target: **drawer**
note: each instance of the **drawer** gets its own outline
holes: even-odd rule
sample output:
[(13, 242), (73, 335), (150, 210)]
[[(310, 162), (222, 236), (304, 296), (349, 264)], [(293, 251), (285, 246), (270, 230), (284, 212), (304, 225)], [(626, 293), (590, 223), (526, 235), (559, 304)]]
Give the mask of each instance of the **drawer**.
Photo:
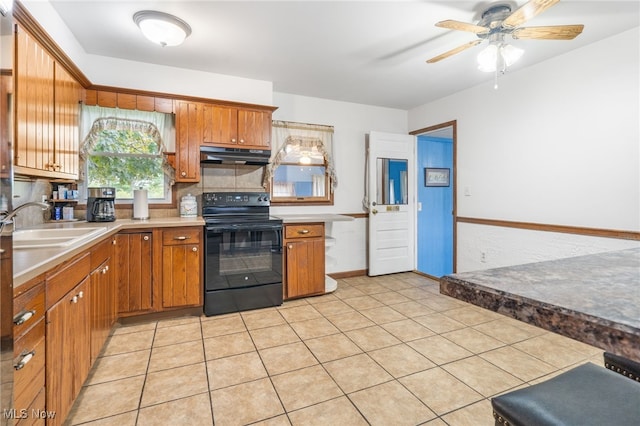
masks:
[(200, 242), (202, 230), (201, 228), (191, 227), (187, 228), (182, 228), (166, 229), (162, 231), (163, 235), (163, 245), (174, 245), (193, 244), (197, 244)]
[(90, 267), (92, 271), (99, 267), (103, 263), (111, 256), (113, 245), (114, 238), (110, 237), (99, 243), (92, 248), (91, 253), (91, 267)]
[(17, 411), (20, 418), (16, 424), (16, 426), (44, 426), (46, 422), (45, 418), (42, 416), (38, 416), (35, 414), (45, 412), (46, 400), (46, 395), (45, 388), (42, 388), (36, 397), (33, 401), (30, 407), (24, 412)]
[(47, 309), (52, 306), (86, 277), (90, 275), (90, 253), (86, 253), (68, 261), (46, 274), (46, 305)]
[[(45, 328), (45, 320), (40, 320), (27, 334), (15, 341), (14, 348), (14, 357), (13, 362), (14, 370), (14, 396), (15, 408), (19, 410), (28, 408), (32, 403), (38, 393), (45, 384), (45, 340), (44, 336)], [(16, 369), (16, 365), (25, 360), (25, 355), (30, 356), (27, 361), (20, 369)]]
[(299, 238), (320, 237), (324, 237), (324, 224), (297, 224), (295, 225), (285, 225), (285, 239)]
[(44, 283), (42, 280), (39, 284), (27, 291), (14, 298), (13, 305), (13, 316), (14, 326), (13, 331), (14, 339), (17, 339), (29, 330), (35, 324), (44, 317), (45, 309), (45, 302)]

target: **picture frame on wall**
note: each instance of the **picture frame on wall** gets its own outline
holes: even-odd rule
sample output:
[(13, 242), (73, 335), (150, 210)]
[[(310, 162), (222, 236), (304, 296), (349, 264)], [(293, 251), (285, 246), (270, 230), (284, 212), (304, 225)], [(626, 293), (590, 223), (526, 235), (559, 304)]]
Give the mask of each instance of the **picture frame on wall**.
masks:
[(446, 187), (450, 186), (450, 168), (424, 168), (424, 187)]

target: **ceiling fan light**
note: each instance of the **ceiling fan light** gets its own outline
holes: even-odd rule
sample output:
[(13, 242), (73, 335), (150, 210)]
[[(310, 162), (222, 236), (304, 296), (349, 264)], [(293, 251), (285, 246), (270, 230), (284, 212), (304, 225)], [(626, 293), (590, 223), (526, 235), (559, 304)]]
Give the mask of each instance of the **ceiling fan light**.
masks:
[(151, 41), (162, 46), (176, 46), (181, 44), (191, 33), (191, 28), (186, 22), (172, 15), (156, 11), (140, 11), (134, 14), (133, 19), (142, 32), (145, 37)]
[(523, 56), (524, 50), (508, 44), (501, 45), (500, 51), (506, 65), (506, 66), (510, 66), (516, 62)]
[(494, 44), (490, 44), (477, 55), (478, 68), (479, 70), (485, 72), (492, 72), (496, 70), (496, 64), (498, 56), (498, 46)]

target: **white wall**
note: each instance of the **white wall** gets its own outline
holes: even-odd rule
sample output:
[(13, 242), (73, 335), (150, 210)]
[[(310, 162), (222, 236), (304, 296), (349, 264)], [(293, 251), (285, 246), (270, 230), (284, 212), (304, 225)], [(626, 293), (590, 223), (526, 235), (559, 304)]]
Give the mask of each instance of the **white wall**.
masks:
[(38, 22), (93, 84), (100, 85), (215, 99), (272, 106), (273, 83), (268, 81), (249, 79), (225, 75), (118, 59), (95, 55), (87, 54), (48, 1), (26, 0), (23, 3)]
[[(640, 232), (640, 142), (639, 28), (625, 32), (539, 64), (501, 77), (498, 90), (494, 91), (489, 74), (486, 83), (409, 111), (409, 130), (457, 119), (457, 180), (458, 187), (457, 212), (458, 216)], [(604, 251), (639, 244), (609, 239), (564, 235), (560, 244), (556, 234), (464, 224), (458, 227), (458, 272), (502, 265), (531, 262), (547, 258), (560, 258), (590, 252)], [(487, 263), (479, 263), (481, 252), (497, 254), (487, 256)]]
[[(364, 181), (365, 135), (374, 130), (395, 133), (407, 133), (407, 111), (280, 93), (275, 92), (274, 103), (278, 108), (273, 115), (273, 120), (281, 120), (334, 126), (333, 150), (338, 181), (333, 206), (292, 206), (272, 207), (271, 211), (275, 214), (326, 213), (342, 214), (347, 213), (363, 213), (362, 201), (364, 194)], [(366, 247), (367, 223), (366, 219), (360, 218), (350, 222), (335, 222), (328, 229), (327, 233), (336, 238), (336, 243), (326, 254), (336, 262), (327, 262), (327, 272), (340, 272), (367, 269)]]

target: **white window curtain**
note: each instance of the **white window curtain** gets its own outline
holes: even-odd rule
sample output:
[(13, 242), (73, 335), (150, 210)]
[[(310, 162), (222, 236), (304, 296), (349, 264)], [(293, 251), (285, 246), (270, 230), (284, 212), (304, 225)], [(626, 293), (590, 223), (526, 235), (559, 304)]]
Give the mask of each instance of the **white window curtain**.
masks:
[(272, 125), (272, 151), (270, 161), (266, 168), (263, 183), (265, 187), (270, 183), (277, 168), (285, 159), (290, 149), (308, 149), (321, 154), (326, 162), (326, 173), (330, 180), (330, 189), (332, 193), (337, 186), (338, 181), (334, 165), (332, 153), (333, 149), (333, 136), (334, 130), (333, 126), (311, 124), (273, 120)]
[[(109, 108), (94, 106), (82, 106), (81, 117), (81, 134), (84, 138), (80, 148), (80, 170), (85, 170), (86, 162), (93, 148), (97, 142), (97, 135), (104, 129), (142, 131), (154, 138), (159, 148), (159, 152), (163, 157), (163, 170), (171, 186), (175, 183), (175, 170), (168, 161), (165, 140), (174, 141), (174, 130), (171, 115), (161, 113)], [(81, 172), (81, 182), (85, 177)]]

